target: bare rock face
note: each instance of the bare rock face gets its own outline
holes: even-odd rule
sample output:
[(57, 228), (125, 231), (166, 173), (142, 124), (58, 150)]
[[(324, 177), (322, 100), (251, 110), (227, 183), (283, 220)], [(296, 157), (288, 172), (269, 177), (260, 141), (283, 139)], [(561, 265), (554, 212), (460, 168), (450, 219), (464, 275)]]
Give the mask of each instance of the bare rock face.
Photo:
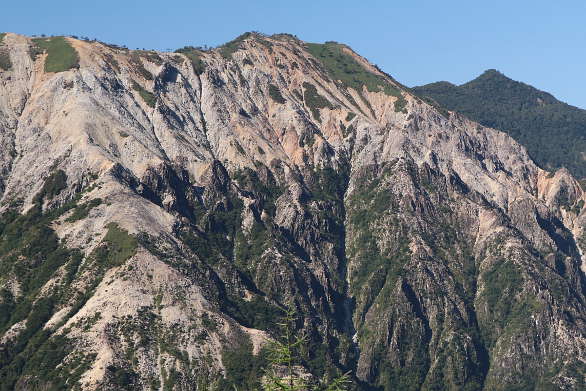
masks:
[(583, 389), (586, 369), (585, 279), (582, 254), (585, 221), (583, 190), (566, 170), (548, 174), (533, 163), (523, 147), (504, 134), (426, 104), (348, 48), (335, 43), (306, 44), (289, 35), (263, 36), (248, 33), (219, 49), (204, 52), (189, 48), (177, 53), (135, 51), (67, 38), (63, 41), (78, 55), (76, 65), (58, 72), (46, 72), (50, 49), (35, 54), (38, 41), (8, 33), (0, 43), (9, 52), (11, 67), (0, 72), (0, 233), (0, 383), (4, 389), (203, 389), (227, 387), (235, 349), (253, 361), (266, 340), (276, 335), (275, 323), (287, 305), (299, 313), (297, 325), (311, 342), (302, 366), (317, 378), (334, 371), (351, 371), (356, 389), (427, 390)]

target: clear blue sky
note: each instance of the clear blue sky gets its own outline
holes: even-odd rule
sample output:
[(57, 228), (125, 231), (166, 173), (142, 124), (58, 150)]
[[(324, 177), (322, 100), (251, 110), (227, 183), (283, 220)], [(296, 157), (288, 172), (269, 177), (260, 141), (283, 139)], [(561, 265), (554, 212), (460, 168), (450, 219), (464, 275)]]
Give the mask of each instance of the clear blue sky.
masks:
[(232, 1), (108, 0), (94, 1), (76, 0), (26, 1), (20, 0), (3, 3), (0, 18), (0, 30), (27, 34), (75, 34), (135, 48), (173, 49), (187, 45), (204, 45), (215, 46), (232, 39), (245, 31), (260, 31), (269, 34), (283, 32), (294, 34), (305, 41), (318, 42), (333, 40), (346, 43), (405, 85), (412, 86), (440, 80), (446, 80), (458, 84), (468, 81), (487, 69), (496, 68), (508, 76), (552, 93), (559, 99), (586, 109), (586, 2), (570, 0), (554, 1), (549, 0), (435, 1), (419, 0), (355, 1), (304, 1)]

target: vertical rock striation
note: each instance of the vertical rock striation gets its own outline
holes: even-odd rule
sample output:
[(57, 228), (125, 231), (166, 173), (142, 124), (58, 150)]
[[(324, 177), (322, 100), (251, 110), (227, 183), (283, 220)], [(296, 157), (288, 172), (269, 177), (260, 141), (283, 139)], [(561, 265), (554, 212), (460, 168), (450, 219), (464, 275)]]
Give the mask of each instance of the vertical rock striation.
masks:
[(275, 332), (275, 321), (289, 305), (299, 312), (298, 328), (306, 334), (311, 346), (303, 364), (317, 378), (334, 370), (350, 370), (358, 389), (452, 390), (575, 389), (583, 388), (586, 365), (585, 285), (582, 258), (585, 196), (579, 184), (565, 169), (551, 174), (534, 165), (524, 148), (503, 133), (474, 123), (454, 112), (440, 111), (419, 99), (347, 47), (336, 43), (306, 44), (289, 35), (246, 34), (211, 52), (186, 47), (178, 53), (138, 51), (67, 38), (64, 42), (76, 51), (78, 64), (58, 72), (45, 72), (44, 62), (50, 54), (30, 38), (8, 33), (0, 44), (9, 53), (11, 68), (0, 72), (0, 189), (2, 204), (0, 223), (0, 383), (4, 389), (47, 389), (53, 387), (92, 389), (203, 389), (231, 371), (230, 352), (243, 349), (250, 359)]

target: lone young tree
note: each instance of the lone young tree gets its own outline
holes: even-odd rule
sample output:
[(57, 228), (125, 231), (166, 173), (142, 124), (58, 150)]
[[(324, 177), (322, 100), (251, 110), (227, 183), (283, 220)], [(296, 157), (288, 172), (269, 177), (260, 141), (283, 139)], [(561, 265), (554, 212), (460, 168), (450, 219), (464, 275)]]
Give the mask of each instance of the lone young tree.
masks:
[(290, 308), (286, 313), (279, 325), (283, 333), (279, 338), (269, 342), (268, 347), (268, 358), (269, 364), (262, 382), (264, 391), (345, 391), (350, 383), (349, 373), (346, 373), (330, 381), (323, 380), (316, 384), (310, 385), (303, 377), (299, 370), (296, 369), (296, 365), (301, 363), (301, 352), (306, 342), (305, 336), (296, 335), (294, 330), (295, 312)]

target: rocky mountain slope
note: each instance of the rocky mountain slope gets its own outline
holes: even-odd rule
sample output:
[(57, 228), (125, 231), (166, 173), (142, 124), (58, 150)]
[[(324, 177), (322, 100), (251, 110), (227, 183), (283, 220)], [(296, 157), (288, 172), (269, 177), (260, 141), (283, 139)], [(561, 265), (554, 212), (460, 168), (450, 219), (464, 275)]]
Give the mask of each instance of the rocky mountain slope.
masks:
[(356, 390), (441, 390), (582, 389), (586, 367), (585, 284), (582, 259), (585, 196), (577, 181), (564, 169), (551, 174), (534, 165), (525, 149), (504, 133), (480, 125), (452, 112), (440, 111), (413, 95), (347, 47), (336, 43), (306, 44), (291, 36), (246, 34), (215, 50), (182, 49), (179, 54), (139, 51), (68, 38), (34, 39), (7, 33), (1, 39), (0, 106), (0, 185), (2, 212), (0, 223), (0, 389), (35, 390), (58, 389), (140, 389), (193, 390), (249, 388), (245, 380), (257, 375), (263, 344), (278, 333), (275, 324), (288, 306), (299, 314), (296, 326), (309, 342), (300, 365), (317, 379), (350, 370)]
[(550, 94), (523, 83), (512, 80), (496, 70), (487, 70), (477, 78), (459, 86), (446, 82), (439, 82), (413, 88), (412, 91), (423, 97), (429, 97), (447, 109), (457, 111), (486, 126), (503, 130), (528, 149), (530, 155), (540, 166), (548, 170), (555, 170), (565, 166), (576, 177), (582, 179), (586, 177), (586, 111), (559, 101)]

